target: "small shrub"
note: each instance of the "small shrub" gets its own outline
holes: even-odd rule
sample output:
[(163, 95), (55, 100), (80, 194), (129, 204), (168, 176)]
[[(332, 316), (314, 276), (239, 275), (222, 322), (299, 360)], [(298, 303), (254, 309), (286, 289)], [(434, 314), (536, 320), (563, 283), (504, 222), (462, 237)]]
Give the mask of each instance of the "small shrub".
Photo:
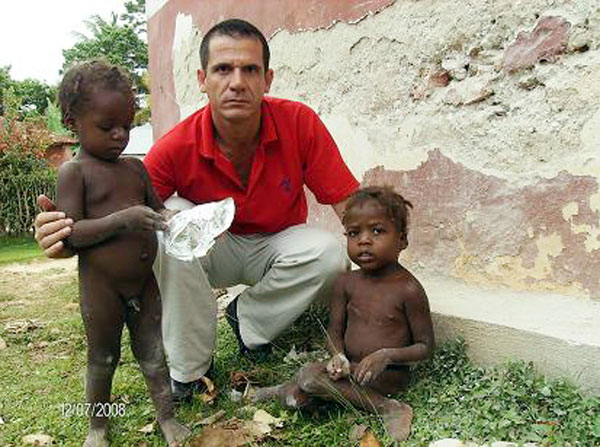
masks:
[(0, 234), (11, 235), (21, 235), (30, 231), (37, 210), (36, 205), (36, 196), (42, 193), (53, 196), (57, 174), (49, 168), (44, 157), (44, 150), (51, 141), (51, 135), (41, 117), (34, 118), (18, 121), (15, 110), (19, 110), (18, 101), (13, 98), (9, 89), (5, 94), (5, 116), (0, 122)]

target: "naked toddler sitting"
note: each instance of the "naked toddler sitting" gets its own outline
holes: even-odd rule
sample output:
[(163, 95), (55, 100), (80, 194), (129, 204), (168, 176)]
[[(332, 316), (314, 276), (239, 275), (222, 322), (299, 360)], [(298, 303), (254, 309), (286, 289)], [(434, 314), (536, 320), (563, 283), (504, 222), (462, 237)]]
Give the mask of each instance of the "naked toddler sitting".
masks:
[(349, 257), (361, 269), (341, 274), (335, 284), (331, 305), (328, 332), (328, 348), (333, 357), (326, 363), (315, 363), (303, 366), (291, 382), (278, 386), (258, 389), (253, 400), (260, 401), (276, 397), (284, 405), (299, 408), (316, 399), (335, 401), (345, 400), (362, 409), (381, 415), (390, 437), (397, 441), (405, 440), (410, 432), (412, 410), (410, 406), (390, 397), (405, 389), (409, 381), (409, 364), (428, 358), (432, 353), (434, 338), (427, 296), (418, 280), (398, 262), (398, 254), (408, 246), (408, 209), (413, 206), (390, 188), (370, 187), (359, 190), (348, 200), (343, 220)]

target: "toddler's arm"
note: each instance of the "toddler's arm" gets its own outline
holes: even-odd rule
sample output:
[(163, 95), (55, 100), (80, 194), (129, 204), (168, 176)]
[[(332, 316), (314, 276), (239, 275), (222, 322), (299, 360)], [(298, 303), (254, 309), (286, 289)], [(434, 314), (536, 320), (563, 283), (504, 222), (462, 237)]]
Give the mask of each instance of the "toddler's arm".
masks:
[(155, 211), (160, 213), (163, 217), (163, 220), (166, 222), (180, 210), (173, 210), (165, 208), (163, 202), (157, 194), (153, 186), (146, 169), (142, 162), (134, 158), (126, 158), (140, 174), (145, 182), (146, 188), (146, 204)]
[(340, 354), (345, 354), (344, 337), (344, 332), (346, 325), (346, 310), (348, 297), (345, 288), (347, 277), (347, 273), (342, 273), (337, 278), (334, 283), (330, 308), (330, 312), (329, 325), (327, 331), (327, 348), (332, 355)]
[(146, 190), (145, 201), (146, 205), (152, 209), (157, 212), (161, 212), (165, 209), (164, 205), (162, 201), (155, 191), (146, 169), (141, 161), (132, 157), (128, 157), (123, 160), (131, 165), (139, 174), (142, 178), (145, 184)]
[(139, 205), (127, 208), (97, 219), (84, 219), (85, 206), (84, 199), (85, 194), (83, 174), (77, 162), (67, 162), (59, 167), (57, 191), (57, 208), (73, 219), (74, 223), (71, 234), (67, 239), (68, 246), (76, 249), (91, 246), (101, 242), (117, 234), (127, 231), (148, 231), (164, 229), (165, 224), (162, 216), (147, 206)]

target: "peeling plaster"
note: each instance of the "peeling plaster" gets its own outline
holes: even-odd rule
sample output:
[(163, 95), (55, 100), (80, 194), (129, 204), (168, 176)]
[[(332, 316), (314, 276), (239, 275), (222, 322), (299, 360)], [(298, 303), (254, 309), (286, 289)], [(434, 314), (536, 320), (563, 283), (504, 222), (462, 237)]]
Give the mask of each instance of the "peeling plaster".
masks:
[(201, 66), (199, 54), (199, 49), (202, 36), (199, 31), (194, 25), (192, 16), (182, 13), (177, 14), (173, 45), (173, 78), (176, 80), (175, 85), (175, 91), (176, 103), (179, 107), (179, 112), (180, 120), (184, 119), (206, 104), (206, 96), (201, 92), (197, 79), (197, 71)]
[[(364, 14), (372, 9), (353, 1), (347, 4), (367, 8), (352, 19), (339, 22), (335, 16), (314, 15), (320, 25), (312, 27), (300, 17), (301, 9), (289, 8), (284, 16), (274, 2), (264, 1), (243, 16), (258, 24), (268, 35), (281, 28), (270, 40), (275, 79), (271, 91), (272, 95), (303, 101), (318, 112), (338, 143), (352, 171), (367, 184), (391, 183), (415, 204), (410, 247), (402, 256), (409, 267), (458, 277), (471, 283), (505, 285), (518, 289), (553, 291), (600, 300), (600, 191), (600, 8), (596, 0), (563, 1), (545, 0), (482, 0), (457, 9), (451, 0), (400, 2), (381, 2), (378, 14)], [(196, 83), (197, 54), (202, 34), (218, 17), (249, 7), (250, 3), (227, 1), (201, 15), (200, 1), (172, 0), (156, 15), (176, 21), (173, 47), (169, 47), (174, 85), (173, 95), (182, 117), (206, 103)], [(511, 75), (502, 70), (503, 53), (521, 31), (531, 32), (540, 16), (558, 16), (571, 23), (565, 52), (552, 63), (540, 63)], [(312, 220), (339, 233), (339, 225), (331, 212), (310, 204)], [(166, 32), (170, 24), (151, 24), (155, 33)], [(314, 0), (307, 0), (307, 5), (318, 6)], [(431, 82), (433, 75), (444, 82)]]
[(564, 172), (551, 179), (536, 177), (525, 187), (468, 168), (449, 159), (438, 150), (430, 153), (427, 161), (414, 170), (390, 171), (380, 167), (369, 170), (364, 179), (365, 184), (388, 184), (393, 186), (413, 203), (408, 249), (402, 256), (408, 268), (424, 269), (430, 274), (438, 273), (458, 277), (470, 283), (508, 286), (514, 289), (552, 291), (582, 297), (600, 298), (600, 285), (597, 273), (600, 269), (599, 231), (600, 215), (590, 207), (590, 198), (598, 195), (598, 180), (589, 176), (577, 176)]
[(578, 203), (576, 202), (572, 202), (563, 207), (562, 211), (563, 217), (566, 221), (568, 221), (574, 216), (578, 214)]
[[(526, 185), (532, 172), (551, 179), (568, 164), (571, 173), (600, 177), (600, 163), (597, 156), (598, 124), (590, 123), (589, 147), (582, 151), (581, 142), (583, 126), (599, 109), (600, 82), (592, 82), (600, 66), (600, 19), (593, 24), (591, 17), (600, 17), (596, 2), (586, 0), (557, 8), (549, 1), (523, 2), (521, 8), (515, 9), (511, 1), (480, 1), (458, 11), (448, 1), (426, 2), (398, 2), (354, 26), (340, 23), (329, 29), (306, 33), (279, 32), (271, 41), (276, 76), (272, 91), (274, 95), (303, 100), (316, 109), (322, 116), (341, 115), (367, 137), (376, 154), (371, 166), (381, 165), (388, 169), (397, 169), (407, 153), (438, 147), (454, 159), (473, 169)], [(585, 28), (591, 49), (585, 53), (568, 53), (552, 64), (538, 64), (530, 70), (512, 76), (501, 72), (503, 49), (512, 42), (519, 31), (534, 29), (537, 15), (560, 15), (561, 11), (574, 26)], [(448, 86), (435, 88), (421, 101), (410, 100), (410, 93), (429, 70), (445, 65), (451, 67), (469, 63), (464, 80), (453, 79)], [(414, 124), (409, 146), (398, 146), (402, 125), (409, 118)], [(343, 147), (344, 156), (350, 159), (359, 149)], [(383, 154), (395, 152), (403, 156), (387, 157)], [(452, 11), (452, 20), (447, 19), (448, 11)]]

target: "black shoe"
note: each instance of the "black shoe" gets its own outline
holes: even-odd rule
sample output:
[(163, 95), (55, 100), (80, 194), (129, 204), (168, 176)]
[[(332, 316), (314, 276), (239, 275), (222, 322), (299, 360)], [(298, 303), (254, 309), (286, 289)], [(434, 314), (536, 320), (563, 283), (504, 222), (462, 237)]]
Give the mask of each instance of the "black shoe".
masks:
[[(207, 391), (206, 383), (200, 379), (190, 382), (179, 382), (172, 378), (170, 378), (171, 384), (172, 399), (176, 404), (183, 403), (187, 403), (191, 402), (193, 394), (196, 393), (201, 394)], [(214, 365), (212, 361), (204, 376), (212, 380), (214, 376)]]
[(237, 301), (240, 295), (238, 295), (226, 306), (225, 316), (227, 321), (236, 337), (240, 354), (252, 361), (258, 361), (262, 360), (271, 353), (272, 349), (270, 344), (261, 345), (252, 350), (245, 345), (242, 340), (237, 315)]

